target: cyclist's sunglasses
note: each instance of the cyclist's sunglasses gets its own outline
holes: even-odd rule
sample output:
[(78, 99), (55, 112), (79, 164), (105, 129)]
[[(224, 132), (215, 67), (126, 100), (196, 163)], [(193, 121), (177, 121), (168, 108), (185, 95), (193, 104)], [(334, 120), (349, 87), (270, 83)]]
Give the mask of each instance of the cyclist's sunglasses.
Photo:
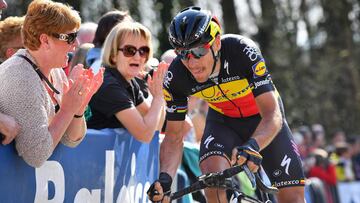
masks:
[(137, 49), (135, 46), (130, 45), (126, 45), (122, 47), (124, 48), (119, 48), (118, 50), (123, 52), (124, 56), (127, 57), (133, 57), (138, 51), (139, 53), (139, 55), (144, 58), (148, 58), (150, 50), (151, 49), (147, 46), (143, 46)]
[(66, 41), (69, 44), (73, 44), (75, 41), (77, 37), (78, 32), (73, 32), (75, 33), (63, 34), (62, 33), (58, 34), (56, 33), (52, 34), (53, 36), (54, 37), (62, 41)]
[(204, 56), (208, 53), (211, 46), (212, 45), (208, 44), (202, 46), (189, 49), (175, 49), (175, 53), (181, 57), (181, 59), (186, 60), (191, 59), (189, 58), (193, 57), (197, 59), (198, 59)]

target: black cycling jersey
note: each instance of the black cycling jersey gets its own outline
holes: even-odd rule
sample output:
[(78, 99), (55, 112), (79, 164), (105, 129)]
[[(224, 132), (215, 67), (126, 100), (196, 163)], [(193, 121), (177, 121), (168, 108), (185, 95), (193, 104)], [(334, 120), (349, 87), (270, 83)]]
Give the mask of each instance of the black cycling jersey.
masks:
[(178, 56), (170, 66), (164, 82), (164, 92), (167, 103), (167, 120), (184, 120), (187, 108), (187, 97), (191, 95), (203, 99), (208, 102), (210, 108), (226, 116), (237, 118), (247, 117), (255, 115), (259, 113), (254, 98), (262, 93), (275, 90), (268, 70), (265, 64), (265, 61), (255, 43), (249, 39), (239, 35), (226, 34), (222, 37), (221, 42), (220, 58), (221, 64), (219, 75), (215, 78), (202, 83), (198, 83), (184, 65)]

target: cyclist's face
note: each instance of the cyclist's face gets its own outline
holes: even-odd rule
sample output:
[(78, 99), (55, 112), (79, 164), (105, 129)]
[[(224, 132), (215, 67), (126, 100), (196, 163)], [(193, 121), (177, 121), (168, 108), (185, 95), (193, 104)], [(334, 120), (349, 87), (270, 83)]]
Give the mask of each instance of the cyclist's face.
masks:
[[(191, 57), (187, 59), (182, 59), (182, 62), (191, 73), (196, 80), (196, 81), (201, 83), (207, 81), (211, 73), (214, 62), (214, 61), (211, 50), (209, 50), (205, 55), (200, 57), (201, 58)], [(220, 48), (220, 38), (217, 38), (214, 43), (213, 42), (212, 48), (216, 54)]]

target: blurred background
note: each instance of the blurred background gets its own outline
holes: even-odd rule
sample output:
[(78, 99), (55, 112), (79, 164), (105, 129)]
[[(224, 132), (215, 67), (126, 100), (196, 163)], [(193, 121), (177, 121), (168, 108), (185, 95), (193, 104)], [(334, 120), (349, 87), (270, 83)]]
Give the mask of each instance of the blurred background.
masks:
[[(208, 1), (184, 0), (67, 0), (62, 1), (72, 6), (81, 13), (83, 23), (90, 21), (97, 23), (100, 16), (106, 12), (115, 8), (121, 10), (128, 10), (133, 18), (147, 26), (153, 33), (155, 49), (155, 56), (159, 57), (163, 52), (170, 48), (167, 38), (167, 28), (173, 16), (184, 7), (195, 5), (211, 10), (221, 21), (224, 33), (236, 33), (250, 37), (258, 43), (266, 60), (274, 81), (283, 99), (289, 124), (293, 128), (304, 125), (319, 123), (323, 125), (327, 132), (327, 139), (340, 128), (350, 135), (357, 135), (360, 131), (360, 74), (360, 0), (243, 0), (214, 0)], [(3, 12), (3, 17), (24, 15), (30, 0), (7, 0), (8, 8)]]

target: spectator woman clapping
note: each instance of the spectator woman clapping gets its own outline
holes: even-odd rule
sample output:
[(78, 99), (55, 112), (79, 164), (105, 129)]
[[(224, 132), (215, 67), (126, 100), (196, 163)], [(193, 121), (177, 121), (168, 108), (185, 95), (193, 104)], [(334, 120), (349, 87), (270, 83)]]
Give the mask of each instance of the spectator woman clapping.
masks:
[(105, 66), (104, 82), (98, 91), (90, 101), (90, 107), (92, 112), (92, 116), (88, 121), (88, 127), (96, 129), (113, 128), (125, 128), (138, 140), (144, 142), (150, 142), (156, 130), (162, 127), (164, 109), (164, 101), (162, 87), (164, 77), (167, 70), (168, 64), (164, 63), (160, 63), (159, 67), (154, 72), (153, 76), (148, 79), (149, 90), (153, 98), (150, 105), (145, 99), (135, 78), (144, 68), (148, 59), (152, 57), (151, 34), (148, 28), (137, 22), (130, 22), (124, 21), (113, 28), (107, 37), (105, 41), (102, 57), (102, 62)]
[(3, 63), (0, 67), (0, 78), (2, 85), (0, 92), (0, 111), (14, 117), (20, 123), (21, 131), (15, 139), (17, 152), (30, 166), (39, 167), (50, 157), (54, 149), (60, 141), (64, 144), (73, 147), (77, 146), (84, 137), (86, 130), (86, 124), (82, 114), (91, 97), (97, 90), (101, 84), (103, 71), (94, 76), (91, 71), (84, 70), (81, 65), (77, 66), (77, 74), (69, 81), (61, 68), (67, 65), (68, 57), (67, 53), (73, 51), (77, 45), (76, 35), (81, 22), (79, 14), (68, 6), (61, 3), (57, 3), (47, 0), (35, 0), (29, 5), (22, 31), (25, 49), (21, 49), (14, 55)]

